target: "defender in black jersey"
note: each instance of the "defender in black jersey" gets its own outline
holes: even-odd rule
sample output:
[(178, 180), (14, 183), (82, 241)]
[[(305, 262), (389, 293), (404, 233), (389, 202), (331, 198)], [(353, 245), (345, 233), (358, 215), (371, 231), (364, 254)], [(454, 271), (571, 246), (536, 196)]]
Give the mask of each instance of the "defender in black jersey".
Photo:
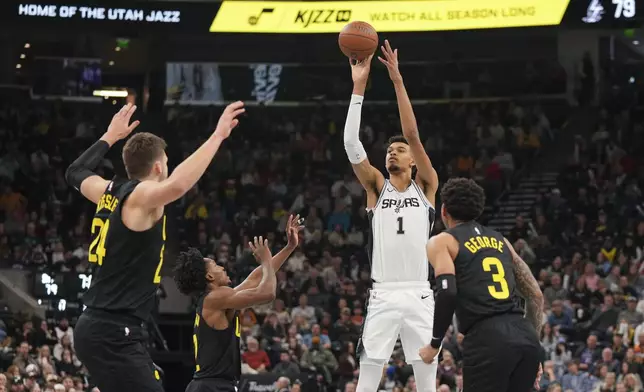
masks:
[(165, 153), (165, 141), (149, 133), (140, 133), (129, 139), (123, 149), (123, 160), (129, 179), (121, 182), (107, 181), (93, 172), (113, 144), (129, 135), (139, 122), (129, 122), (137, 106), (127, 104), (114, 116), (104, 136), (76, 160), (66, 171), (66, 181), (98, 206), (91, 225), (92, 239), (89, 250), (89, 261), (94, 267), (92, 284), (82, 299), (87, 308), (78, 320), (74, 332), (76, 353), (89, 370), (92, 380), (102, 392), (147, 391), (162, 391), (160, 376), (144, 346), (143, 324), (151, 317), (156, 291), (161, 279), (166, 237), (166, 222), (164, 206), (181, 197), (199, 180), (221, 144), (237, 123), (235, 117), (241, 113), (243, 104), (239, 102), (226, 107), (212, 136), (168, 177), (167, 157)]
[[(460, 331), (466, 336), (463, 345), (463, 387), (464, 391), (489, 392), (528, 392), (539, 380), (541, 370), (539, 361), (540, 351), (539, 335), (543, 310), (543, 295), (536, 280), (523, 260), (516, 254), (508, 241), (499, 233), (476, 222), (484, 207), (485, 197), (483, 189), (471, 179), (457, 178), (448, 180), (441, 192), (442, 207), (441, 214), (447, 230), (431, 239), (428, 244), (428, 257), (435, 269), (437, 289), (434, 334), (430, 345), (422, 349), (420, 355), (428, 364), (435, 360), (442, 344), (443, 339), (455, 311)], [(520, 296), (527, 300), (527, 313), (519, 306)]]
[(185, 294), (198, 297), (193, 338), (196, 365), (193, 379), (187, 387), (185, 392), (213, 392), (217, 391), (235, 392), (241, 372), (240, 349), (239, 343), (240, 327), (237, 311), (258, 304), (272, 301), (275, 296), (276, 282), (275, 273), (298, 245), (298, 234), (302, 227), (299, 217), (290, 216), (287, 225), (288, 245), (273, 257), (270, 252), (267, 242), (261, 237), (255, 237), (254, 242), (249, 244), (254, 256), (262, 265), (254, 270), (240, 285), (234, 288), (229, 287), (230, 281), (224, 269), (213, 260), (204, 258), (198, 250), (192, 248), (187, 252), (182, 252), (178, 258), (175, 270), (175, 280), (180, 291)]

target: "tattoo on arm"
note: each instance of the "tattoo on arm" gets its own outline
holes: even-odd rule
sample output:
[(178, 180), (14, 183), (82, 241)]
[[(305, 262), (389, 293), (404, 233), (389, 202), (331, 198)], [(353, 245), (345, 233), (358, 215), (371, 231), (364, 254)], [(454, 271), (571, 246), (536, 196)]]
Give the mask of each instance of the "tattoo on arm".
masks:
[(513, 254), (514, 271), (517, 288), (520, 294), (526, 301), (526, 317), (534, 326), (539, 336), (543, 325), (542, 321), (544, 308), (544, 302), (543, 295), (538, 283), (528, 265), (517, 254)]

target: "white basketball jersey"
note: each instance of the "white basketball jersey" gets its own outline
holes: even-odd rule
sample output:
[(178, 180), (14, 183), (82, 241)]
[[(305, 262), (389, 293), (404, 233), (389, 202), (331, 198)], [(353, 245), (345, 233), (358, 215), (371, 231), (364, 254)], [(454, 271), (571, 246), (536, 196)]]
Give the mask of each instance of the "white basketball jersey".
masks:
[(385, 183), (375, 207), (368, 211), (371, 227), (371, 236), (369, 245), (371, 266), (371, 277), (377, 283), (397, 282), (429, 281), (429, 265), (426, 251), (426, 247), (435, 219), (435, 210), (417, 184), (412, 180), (411, 184), (404, 192), (398, 192), (388, 179)]

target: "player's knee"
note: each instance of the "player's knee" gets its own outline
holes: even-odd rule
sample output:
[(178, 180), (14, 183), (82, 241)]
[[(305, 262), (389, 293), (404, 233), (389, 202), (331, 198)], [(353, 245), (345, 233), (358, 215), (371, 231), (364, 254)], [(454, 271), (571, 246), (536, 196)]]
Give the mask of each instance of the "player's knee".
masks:
[(360, 356), (360, 366), (376, 366), (381, 368), (379, 369), (382, 369), (386, 363), (388, 359), (377, 359), (371, 358), (364, 354)]

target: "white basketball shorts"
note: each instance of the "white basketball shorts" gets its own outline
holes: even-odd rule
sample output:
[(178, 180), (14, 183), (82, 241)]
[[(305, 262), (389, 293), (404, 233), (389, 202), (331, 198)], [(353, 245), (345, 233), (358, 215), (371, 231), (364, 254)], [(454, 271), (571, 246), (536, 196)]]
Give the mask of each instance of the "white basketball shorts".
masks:
[(400, 337), (407, 363), (420, 359), (418, 353), (419, 349), (429, 344), (432, 338), (434, 307), (434, 297), (429, 282), (395, 282), (393, 283), (374, 283), (374, 287), (370, 292), (361, 338), (358, 347), (358, 355), (365, 355), (369, 358), (377, 360), (389, 359), (399, 335)]

